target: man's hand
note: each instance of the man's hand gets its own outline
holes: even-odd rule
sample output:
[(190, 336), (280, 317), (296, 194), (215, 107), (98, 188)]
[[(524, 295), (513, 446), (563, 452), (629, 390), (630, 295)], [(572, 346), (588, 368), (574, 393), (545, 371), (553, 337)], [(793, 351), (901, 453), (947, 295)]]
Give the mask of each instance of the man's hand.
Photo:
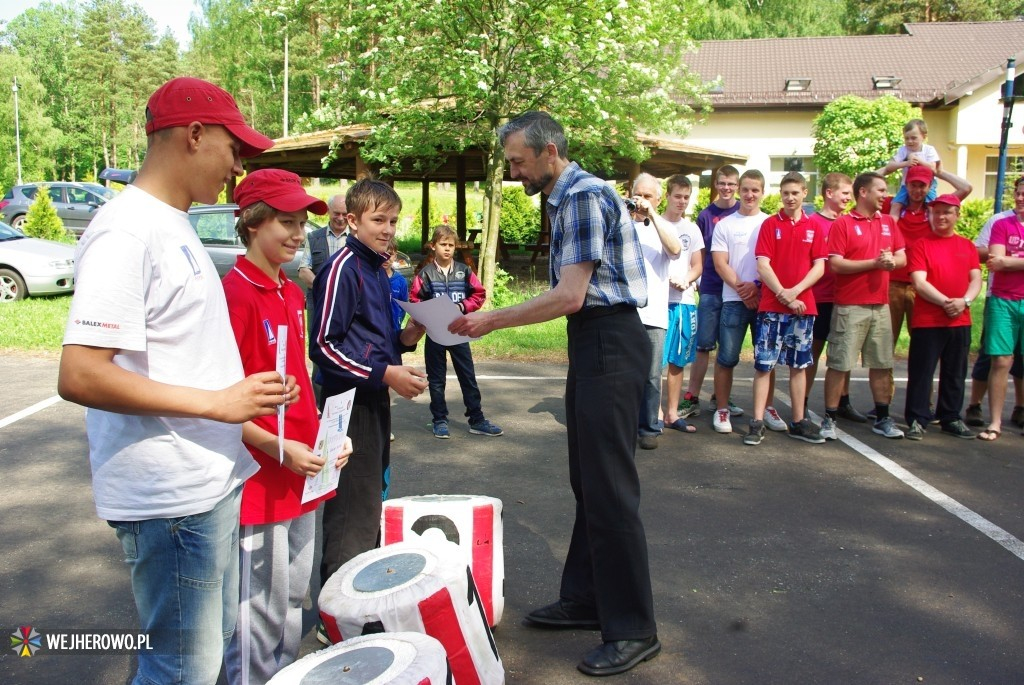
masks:
[(1006, 270), (1010, 267), (1006, 256), (994, 256), (990, 255), (986, 263), (989, 270), (999, 272)]
[(456, 319), (449, 325), (448, 329), (450, 333), (464, 335), (473, 338), (481, 337), (494, 330), (493, 319), (490, 312), (484, 312), (479, 311), (464, 315)]
[(325, 462), (325, 458), (316, 456), (308, 446), (299, 441), (285, 439), (284, 444), (284, 466), (298, 475), (305, 477), (314, 476), (320, 472)]
[(796, 315), (804, 315), (806, 312), (806, 304), (800, 300), (796, 299), (787, 304), (788, 308)]
[(776, 295), (777, 300), (782, 304), (788, 307), (795, 301), (797, 300), (798, 293), (792, 288), (782, 288)]
[(669, 278), (669, 286), (681, 292), (687, 290), (690, 284), (687, 280), (680, 280), (673, 278)]
[(426, 327), (410, 317), (405, 326), (400, 333), (399, 338), (403, 345), (410, 346), (416, 345), (426, 332)]
[(255, 417), (273, 414), (281, 404), (292, 404), (297, 400), (299, 391), (294, 376), (287, 376), (286, 383), (282, 383), (280, 376), (275, 370), (254, 374), (231, 386), (213, 394), (214, 398), (209, 414), (210, 418), (227, 423), (243, 423)]
[(895, 268), (895, 260), (891, 251), (887, 249), (882, 249), (875, 261), (875, 268), (880, 270), (889, 271), (893, 271)]
[(740, 298), (745, 301), (759, 295), (759, 288), (754, 282), (738, 282), (735, 289)]
[(346, 436), (344, 442), (343, 448), (335, 463), (335, 469), (340, 469), (346, 466), (353, 451), (353, 445), (350, 437)]
[(963, 298), (947, 298), (943, 304), (943, 309), (945, 313), (949, 318), (954, 319), (960, 316), (967, 307)]
[(383, 382), (403, 397), (410, 400), (421, 394), (427, 386), (425, 374), (417, 369), (407, 366), (387, 366), (383, 378)]

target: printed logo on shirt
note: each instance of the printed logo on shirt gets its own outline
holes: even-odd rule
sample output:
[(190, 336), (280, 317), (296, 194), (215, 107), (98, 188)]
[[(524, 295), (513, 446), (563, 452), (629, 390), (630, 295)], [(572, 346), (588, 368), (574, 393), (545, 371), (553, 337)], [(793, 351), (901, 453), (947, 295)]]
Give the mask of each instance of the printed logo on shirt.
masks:
[(690, 248), (690, 237), (687, 235), (679, 236), (681, 243), (683, 251), (688, 251)]
[(805, 232), (805, 238), (803, 242), (808, 243), (813, 243), (814, 233), (814, 229), (807, 229)]
[(861, 228), (857, 225), (855, 225), (854, 228), (855, 232), (858, 236), (862, 236), (863, 234)]
[(466, 276), (465, 272), (461, 271), (456, 271), (453, 273), (453, 277), (457, 279), (462, 280), (466, 278)]
[(76, 319), (74, 323), (77, 325), (118, 330), (120, 329), (120, 324), (116, 323)]
[(262, 323), (268, 340), (268, 345), (276, 345), (277, 341), (276, 337), (274, 333), (273, 327), (268, 319), (263, 319)]
[(782, 238), (782, 233), (781, 228), (777, 227), (776, 227), (775, 231), (776, 235), (776, 240), (781, 240)]
[(300, 324), (298, 327), (298, 331), (300, 338), (304, 339), (306, 327), (305, 322), (305, 310), (301, 309), (296, 310), (296, 314), (297, 320)]
[(1008, 245), (1016, 248), (1020, 246), (1022, 241), (1020, 236), (1015, 235), (1007, 236)]
[(199, 276), (201, 275), (201, 269), (199, 264), (187, 245), (181, 245), (180, 248), (188, 261), (193, 271), (194, 275)]
[(889, 225), (885, 223), (881, 223), (881, 235), (884, 237), (890, 237), (891, 233)]

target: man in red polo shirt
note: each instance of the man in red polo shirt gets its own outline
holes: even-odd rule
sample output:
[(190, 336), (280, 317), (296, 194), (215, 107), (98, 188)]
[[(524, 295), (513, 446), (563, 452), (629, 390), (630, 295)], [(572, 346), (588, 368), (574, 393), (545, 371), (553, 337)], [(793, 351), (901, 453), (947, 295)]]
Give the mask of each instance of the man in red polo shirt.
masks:
[(929, 209), (931, 233), (917, 240), (909, 256), (907, 270), (911, 275), (918, 299), (910, 323), (910, 348), (905, 416), (909, 429), (905, 437), (916, 440), (923, 439), (932, 412), (929, 407), (932, 381), (937, 365), (941, 363), (936, 413), (944, 432), (960, 438), (972, 438), (976, 436), (961, 420), (971, 334), (970, 303), (981, 289), (981, 272), (977, 252), (970, 240), (955, 234), (961, 199), (952, 193), (936, 197)]
[(822, 435), (835, 438), (835, 423), (844, 376), (861, 356), (863, 365), (869, 367), (869, 379), (877, 417), (872, 430), (888, 438), (898, 439), (904, 437), (889, 415), (889, 374), (893, 365), (892, 329), (888, 301), (889, 274), (906, 263), (905, 246), (894, 220), (879, 212), (887, 192), (885, 178), (875, 172), (860, 174), (854, 181), (855, 210), (834, 221), (829, 237), (829, 263), (836, 277), (832, 330), (829, 339), (825, 385), (825, 418), (822, 424)]

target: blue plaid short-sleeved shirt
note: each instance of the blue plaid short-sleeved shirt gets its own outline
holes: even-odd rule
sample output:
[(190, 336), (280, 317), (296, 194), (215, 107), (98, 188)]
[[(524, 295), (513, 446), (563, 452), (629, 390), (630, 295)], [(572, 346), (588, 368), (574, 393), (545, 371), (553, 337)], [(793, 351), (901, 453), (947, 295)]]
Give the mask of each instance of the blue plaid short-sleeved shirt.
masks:
[(584, 308), (627, 304), (642, 308), (647, 302), (647, 285), (642, 253), (633, 222), (613, 188), (600, 179), (582, 170), (576, 163), (572, 161), (559, 177), (547, 201), (551, 227), (550, 261), (549, 266), (551, 287), (559, 283), (561, 266), (593, 261), (595, 269), (590, 281), (584, 303)]

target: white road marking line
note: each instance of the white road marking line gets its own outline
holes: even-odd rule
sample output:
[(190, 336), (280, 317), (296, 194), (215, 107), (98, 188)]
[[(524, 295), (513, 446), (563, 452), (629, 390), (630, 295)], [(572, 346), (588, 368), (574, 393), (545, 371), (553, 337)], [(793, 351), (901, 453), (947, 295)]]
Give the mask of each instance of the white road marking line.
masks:
[[(1024, 560), (1024, 542), (969, 508), (960, 503), (856, 438), (837, 428), (837, 434), (840, 441), (880, 467), (905, 484), (997, 543), (1022, 560)], [(782, 400), (791, 410), (792, 406), (791, 398), (776, 389), (775, 397), (777, 401)]]
[(1, 429), (46, 408), (55, 404), (62, 399), (58, 396), (54, 396), (39, 402), (27, 408), (0, 420), (0, 429)]

